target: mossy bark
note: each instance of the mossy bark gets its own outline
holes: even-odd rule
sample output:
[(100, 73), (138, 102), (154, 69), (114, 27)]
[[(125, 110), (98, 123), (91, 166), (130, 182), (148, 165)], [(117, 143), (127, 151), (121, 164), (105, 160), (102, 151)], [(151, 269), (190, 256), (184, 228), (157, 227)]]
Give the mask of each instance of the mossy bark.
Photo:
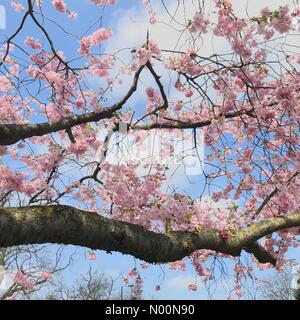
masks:
[(258, 244), (257, 240), (272, 232), (291, 227), (300, 226), (300, 213), (284, 217), (275, 217), (255, 224), (247, 228), (231, 234), (227, 240), (222, 239), (218, 230), (205, 228), (198, 232), (170, 232), (166, 235), (150, 231), (140, 226), (103, 217), (95, 213), (81, 210), (68, 206), (56, 205), (58, 206), (34, 206), (15, 208), (0, 208), (0, 247), (7, 247), (26, 244), (37, 244), (46, 243), (69, 244), (83, 246), (93, 249), (100, 249), (108, 251), (117, 251), (125, 254), (129, 254), (151, 263), (164, 263), (179, 260), (199, 249), (208, 249), (238, 257), (243, 249), (252, 254), (261, 262), (269, 262), (275, 264), (275, 259), (262, 247)]

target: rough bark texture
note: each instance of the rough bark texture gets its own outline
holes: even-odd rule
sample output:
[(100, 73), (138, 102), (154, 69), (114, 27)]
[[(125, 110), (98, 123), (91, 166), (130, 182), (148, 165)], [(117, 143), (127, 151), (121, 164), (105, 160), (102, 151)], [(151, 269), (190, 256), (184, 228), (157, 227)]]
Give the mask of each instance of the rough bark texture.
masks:
[(108, 251), (117, 251), (125, 254), (129, 254), (151, 263), (164, 263), (179, 260), (199, 249), (208, 249), (238, 257), (243, 249), (252, 254), (262, 263), (269, 262), (275, 265), (275, 259), (259, 245), (256, 241), (266, 235), (279, 230), (291, 227), (300, 226), (300, 213), (282, 217), (276, 217), (256, 223), (242, 230), (230, 232), (228, 240), (223, 240), (218, 230), (212, 229), (203, 229), (197, 233), (185, 232), (170, 232), (166, 235), (149, 231), (140, 226), (103, 217), (95, 213), (88, 212), (67, 206), (59, 205), (55, 206), (35, 206), (16, 208), (0, 208), (0, 247), (7, 247), (25, 244), (57, 243), (78, 245), (88, 247), (92, 249), (100, 249)]

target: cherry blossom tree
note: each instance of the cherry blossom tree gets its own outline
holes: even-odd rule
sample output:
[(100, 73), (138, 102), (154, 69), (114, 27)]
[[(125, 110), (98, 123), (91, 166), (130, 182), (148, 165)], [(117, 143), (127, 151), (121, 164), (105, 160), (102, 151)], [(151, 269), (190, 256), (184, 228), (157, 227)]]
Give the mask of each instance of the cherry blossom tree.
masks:
[[(70, 32), (63, 26), (81, 17), (72, 9), (72, 1), (52, 0), (55, 21), (44, 9), (45, 3), (40, 0), (6, 1), (21, 17), (13, 33), (2, 38), (0, 88), (0, 246), (4, 248), (32, 244), (70, 244), (131, 255), (148, 263), (170, 263), (171, 268), (184, 269), (185, 262), (191, 262), (200, 278), (213, 278), (213, 270), (203, 265), (211, 258), (233, 259), (235, 276), (234, 295), (243, 296), (242, 279), (251, 274), (255, 265), (261, 269), (274, 267), (283, 271), (289, 247), (295, 253), (299, 246), (300, 215), (299, 210), (300, 197), (299, 102), (299, 22), (300, 8), (296, 0), (274, 10), (263, 6), (257, 15), (239, 15), (230, 0), (212, 0), (210, 8), (203, 0), (192, 1), (192, 15), (184, 15), (186, 1), (174, 1), (172, 8), (165, 1), (137, 0), (138, 5), (143, 5), (149, 25), (167, 24), (178, 39), (178, 44), (174, 49), (166, 48), (149, 32), (145, 32), (144, 42), (128, 48), (125, 38), (116, 51), (109, 52), (109, 44), (114, 40), (113, 23), (105, 20), (107, 12), (121, 5), (118, 0), (89, 0), (90, 10), (99, 10), (100, 20), (83, 35), (80, 30)], [(168, 180), (168, 166), (160, 161), (145, 164), (141, 161), (111, 162), (108, 158), (112, 136), (126, 126), (124, 135), (134, 137), (131, 143), (142, 151), (149, 134), (161, 135), (160, 159), (168, 159), (174, 150), (168, 135), (192, 140), (194, 152), (203, 141), (205, 149), (196, 196), (184, 190), (163, 189)], [(219, 39), (225, 45), (210, 55), (201, 55), (210, 38)], [(58, 49), (60, 45), (54, 38), (54, 29), (62, 41), (71, 44), (66, 53)], [(155, 8), (158, 2), (165, 12), (166, 21), (161, 21)], [(252, 259), (250, 265), (243, 265), (238, 258), (245, 253)], [(133, 99), (136, 95), (143, 96), (143, 103)], [(95, 88), (90, 85), (91, 81), (102, 83)], [(150, 85), (141, 80), (144, 75), (148, 77)], [(117, 94), (127, 85), (123, 97)], [(191, 290), (197, 290), (197, 285), (190, 284)]]
[(39, 245), (25, 245), (9, 248), (2, 248), (0, 251), (0, 300), (30, 299), (32, 295), (40, 291), (52, 281), (52, 277), (66, 269), (71, 265), (73, 255), (71, 253), (67, 260), (63, 259), (64, 246), (60, 246), (54, 253), (51, 253), (47, 245), (37, 246)]
[(62, 281), (56, 281), (51, 287), (48, 293), (44, 296), (39, 297), (40, 299), (53, 300), (108, 300), (113, 298), (115, 299), (114, 295), (117, 295), (117, 289), (120, 289), (115, 286), (115, 279), (108, 276), (101, 272), (93, 271), (91, 267), (86, 274), (82, 274), (80, 278), (76, 280), (74, 284), (70, 287)]
[(271, 300), (294, 300), (296, 296), (291, 286), (292, 280), (292, 275), (289, 269), (288, 272), (284, 272), (276, 274), (275, 276), (271, 277), (263, 282), (261, 286), (262, 295), (264, 299)]

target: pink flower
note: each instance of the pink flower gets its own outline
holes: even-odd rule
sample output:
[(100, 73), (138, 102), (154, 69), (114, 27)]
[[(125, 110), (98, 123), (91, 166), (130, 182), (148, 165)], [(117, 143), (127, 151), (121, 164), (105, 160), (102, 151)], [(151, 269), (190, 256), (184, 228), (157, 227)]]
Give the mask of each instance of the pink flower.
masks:
[(183, 105), (181, 102), (176, 102), (174, 105), (174, 110), (176, 111), (180, 111), (182, 109)]
[(134, 277), (138, 275), (137, 274), (136, 268), (131, 269), (128, 273), (129, 278), (130, 277)]
[(112, 32), (110, 29), (100, 28), (99, 30), (95, 31), (92, 35), (85, 37), (83, 37), (80, 41), (80, 47), (78, 51), (84, 56), (89, 56), (90, 52), (91, 51), (89, 51), (92, 46), (100, 44), (101, 42), (110, 38), (112, 34)]
[(67, 8), (66, 4), (65, 4), (64, 0), (53, 0), (52, 2), (53, 6), (57, 9), (56, 10), (62, 13), (65, 13)]
[(88, 252), (88, 259), (93, 261), (96, 260), (96, 255), (93, 251), (89, 251), (91, 252)]
[(108, 4), (111, 5), (115, 4), (116, 2), (116, 0), (90, 0), (90, 2), (100, 6), (104, 6)]
[(6, 92), (10, 91), (12, 87), (12, 83), (11, 82), (6, 76), (0, 76), (0, 92), (3, 91), (1, 92)]
[(178, 260), (180, 261), (177, 261), (169, 263), (170, 269), (173, 270), (179, 270), (184, 271), (186, 270), (186, 266), (184, 261), (182, 260)]
[(241, 297), (244, 296), (244, 292), (242, 290), (238, 289), (235, 290), (237, 291), (235, 291), (237, 295), (237, 296)]
[(126, 276), (123, 276), (123, 281), (125, 284), (129, 284), (130, 281), (129, 280), (128, 275), (124, 275)]
[(14, 277), (14, 282), (22, 287), (27, 290), (32, 290), (34, 288), (35, 284), (36, 283), (32, 280), (28, 279), (28, 277), (22, 272), (17, 272)]
[(144, 263), (141, 264), (141, 268), (143, 269), (147, 269), (149, 267), (149, 263), (144, 262)]
[(141, 48), (137, 49), (134, 55), (137, 60), (138, 60), (140, 65), (144, 65), (150, 60), (151, 56), (151, 52), (148, 50), (144, 48)]
[(68, 15), (68, 18), (72, 20), (75, 20), (76, 19), (78, 15), (77, 12), (74, 11), (70, 11)]
[(10, 72), (13, 76), (18, 77), (19, 73), (19, 65), (17, 64), (15, 64), (11, 67)]
[(190, 88), (188, 88), (184, 90), (184, 93), (186, 97), (191, 97), (193, 94), (193, 90)]
[(155, 93), (154, 89), (150, 87), (149, 86), (146, 90), (146, 94), (149, 98), (153, 98), (155, 94)]
[(252, 171), (253, 170), (251, 166), (244, 166), (242, 169), (242, 171), (246, 174), (250, 174)]
[(222, 240), (226, 242), (229, 238), (229, 233), (225, 230), (221, 230), (219, 233), (220, 236)]
[(207, 27), (209, 23), (209, 20), (205, 18), (204, 19), (204, 15), (199, 13), (196, 13), (193, 20), (191, 25), (190, 27), (190, 31), (193, 32), (198, 32), (196, 31), (203, 33), (207, 33)]
[(42, 272), (41, 276), (40, 277), (42, 280), (47, 281), (51, 279), (52, 275), (51, 273), (47, 272)]
[(84, 100), (80, 98), (78, 100), (77, 98), (75, 105), (76, 103), (76, 107), (79, 109), (83, 109), (82, 108), (84, 105)]
[(85, 37), (80, 40), (80, 47), (78, 51), (84, 56), (88, 56), (90, 53), (89, 48), (90, 50), (91, 44), (91, 37), (89, 36), (87, 37)]
[(0, 146), (0, 156), (6, 155), (8, 152), (7, 147), (3, 146)]
[(25, 40), (24, 44), (30, 47), (33, 49), (39, 50), (42, 49), (42, 46), (39, 41), (32, 37), (27, 37)]
[(196, 284), (189, 284), (188, 287), (189, 290), (193, 291), (197, 291), (197, 289), (198, 289)]
[(149, 42), (148, 48), (151, 53), (152, 54), (158, 56), (160, 55), (161, 51), (158, 46), (158, 45), (155, 41), (151, 40)]
[(101, 60), (96, 58), (92, 60), (92, 61), (90, 69), (90, 73), (92, 76), (105, 77), (109, 75), (109, 70), (113, 65), (113, 61), (109, 58), (108, 58)]
[(19, 12), (23, 12), (24, 10), (24, 6), (21, 4), (15, 1), (11, 1), (11, 6), (15, 11)]
[(224, 152), (226, 155), (230, 155), (231, 153), (231, 148), (230, 147), (226, 147), (224, 151)]
[(112, 36), (112, 32), (111, 29), (101, 28), (100, 29), (94, 32), (91, 36), (91, 44), (93, 45), (97, 45), (101, 43), (102, 41), (107, 40)]
[(148, 11), (149, 15), (149, 23), (151, 24), (155, 24), (157, 22), (156, 17), (156, 12), (152, 9)]

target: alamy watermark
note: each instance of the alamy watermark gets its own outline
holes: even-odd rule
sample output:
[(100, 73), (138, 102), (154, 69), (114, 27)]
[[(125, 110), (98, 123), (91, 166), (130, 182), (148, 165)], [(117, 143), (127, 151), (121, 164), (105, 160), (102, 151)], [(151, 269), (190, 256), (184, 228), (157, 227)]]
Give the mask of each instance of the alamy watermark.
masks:
[(6, 29), (6, 10), (4, 6), (0, 5), (0, 30), (2, 29)]
[(204, 157), (204, 133), (198, 129), (197, 133), (192, 130), (179, 130), (173, 131), (161, 129), (128, 131), (127, 123), (120, 122), (118, 126), (117, 130), (112, 130), (103, 134), (106, 138), (103, 145), (98, 149), (96, 156), (97, 161), (101, 163), (104, 162), (115, 165), (128, 164), (136, 164), (141, 166), (150, 166), (155, 164), (159, 164), (171, 168), (183, 166), (186, 175), (201, 175), (203, 171)]

